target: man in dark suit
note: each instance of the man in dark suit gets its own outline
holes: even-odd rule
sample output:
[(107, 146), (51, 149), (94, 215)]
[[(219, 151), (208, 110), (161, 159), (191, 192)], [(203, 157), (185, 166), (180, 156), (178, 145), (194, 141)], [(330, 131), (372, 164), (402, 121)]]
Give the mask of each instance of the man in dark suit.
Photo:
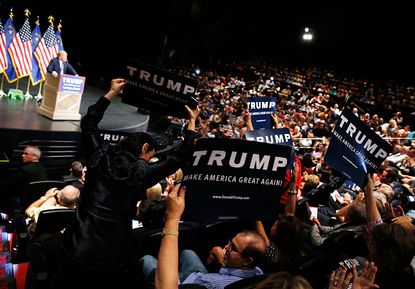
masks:
[(67, 56), (67, 52), (63, 50), (61, 50), (60, 52), (59, 50), (57, 57), (52, 59), (51, 60), (47, 68), (47, 72), (51, 74), (56, 78), (63, 74), (78, 75), (75, 69), (68, 63)]
[(23, 192), (28, 183), (38, 181), (48, 180), (47, 172), (44, 166), (38, 161), (41, 157), (41, 151), (39, 147), (35, 146), (27, 146), (22, 153), (22, 165), (18, 167), (6, 178), (0, 180), (0, 186), (1, 190), (0, 199), (0, 211), (5, 210), (7, 211), (12, 208), (17, 209), (18, 204), (16, 203), (16, 199), (23, 201), (24, 197)]
[(39, 164), (39, 160), (41, 156), (41, 151), (39, 147), (33, 146), (27, 146), (24, 150), (22, 154), (22, 158), (23, 164), (22, 170), (23, 170), (26, 182), (27, 183), (35, 181), (40, 181), (47, 180), (47, 174), (46, 170), (40, 162)]

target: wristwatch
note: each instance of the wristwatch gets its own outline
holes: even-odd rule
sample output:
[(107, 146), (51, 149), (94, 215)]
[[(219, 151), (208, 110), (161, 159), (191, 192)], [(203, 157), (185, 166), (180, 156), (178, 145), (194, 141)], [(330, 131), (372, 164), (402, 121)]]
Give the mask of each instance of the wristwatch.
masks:
[(288, 195), (296, 195), (296, 191), (294, 190), (290, 190), (292, 189), (288, 190)]

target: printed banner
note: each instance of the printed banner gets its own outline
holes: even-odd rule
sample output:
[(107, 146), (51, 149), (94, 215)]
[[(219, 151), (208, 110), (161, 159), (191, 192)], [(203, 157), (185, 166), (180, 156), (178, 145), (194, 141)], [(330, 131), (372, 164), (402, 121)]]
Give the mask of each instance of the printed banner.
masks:
[(255, 130), (267, 129), (271, 129), (273, 127), (273, 123), (272, 119), (271, 114), (275, 112), (276, 102), (276, 97), (250, 97), (247, 103), (247, 107), (251, 114), (252, 122), (253, 126)]
[[(245, 138), (250, 141), (265, 142), (264, 143), (285, 145), (293, 148), (293, 144), (290, 132), (288, 128), (281, 128), (279, 129), (268, 129), (249, 131), (245, 132)], [(291, 170), (294, 160), (294, 151), (292, 149), (288, 165)]]
[(275, 220), (278, 213), (278, 204), (291, 150), (288, 146), (247, 141), (240, 139), (211, 139), (207, 138), (198, 140), (194, 151), (190, 160), (184, 168), (183, 184), (187, 186), (186, 197), (186, 208), (183, 216), (184, 220), (214, 221), (221, 220)]
[(155, 112), (164, 115), (170, 115), (182, 118), (187, 118), (187, 112), (184, 106), (186, 104), (191, 104), (191, 99), (196, 91), (197, 85), (197, 80), (182, 76), (135, 60), (129, 60), (125, 68), (125, 78), (129, 81), (124, 88), (122, 95), (122, 102), (146, 110)]
[(101, 138), (104, 143), (108, 143), (112, 145), (116, 145), (119, 141), (131, 134), (130, 132), (116, 131), (104, 130), (100, 130), (100, 134)]
[(336, 123), (326, 154), (325, 159), (327, 163), (350, 179), (356, 184), (362, 188), (365, 186), (367, 179), (367, 173), (374, 173), (392, 150), (391, 145), (383, 139), (358, 118), (348, 109), (344, 109)]
[(66, 74), (61, 76), (59, 86), (59, 92), (63, 93), (78, 94), (82, 94), (84, 89), (85, 83), (85, 77), (76, 76), (70, 75), (66, 75)]

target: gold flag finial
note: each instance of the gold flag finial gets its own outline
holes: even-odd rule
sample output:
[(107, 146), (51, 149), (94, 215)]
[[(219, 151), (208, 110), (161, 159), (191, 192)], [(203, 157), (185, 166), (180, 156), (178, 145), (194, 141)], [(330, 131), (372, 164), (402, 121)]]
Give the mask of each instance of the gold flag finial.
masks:
[(32, 14), (31, 13), (29, 9), (25, 9), (27, 10), (24, 10), (25, 16), (28, 17)]
[(37, 21), (36, 19), (35, 24), (39, 26), (40, 24), (40, 20), (38, 19), (40, 19), (38, 15), (37, 17)]
[(54, 18), (51, 14), (48, 18), (48, 22), (53, 26)]
[(14, 16), (13, 12), (13, 8), (10, 8), (10, 11), (9, 16), (11, 19), (12, 21)]
[(58, 31), (61, 32), (62, 24), (62, 20), (59, 20), (59, 23), (57, 27)]

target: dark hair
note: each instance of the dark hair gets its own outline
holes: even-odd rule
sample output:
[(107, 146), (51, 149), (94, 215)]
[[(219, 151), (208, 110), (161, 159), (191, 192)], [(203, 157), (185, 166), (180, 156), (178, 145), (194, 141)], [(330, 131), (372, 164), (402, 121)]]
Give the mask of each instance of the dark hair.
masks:
[(398, 181), (398, 172), (395, 168), (391, 167), (389, 167), (386, 170), (387, 174), (387, 178), (391, 181), (390, 182)]
[(356, 201), (351, 203), (347, 209), (347, 222), (352, 225), (361, 225), (366, 223), (367, 221), (366, 211), (366, 207), (365, 203), (358, 201)]
[(399, 224), (391, 223), (384, 223), (375, 227), (373, 231), (373, 235), (376, 252), (376, 257), (379, 261), (378, 265), (381, 271), (390, 272), (404, 271), (408, 269), (415, 253), (415, 238), (414, 234)]
[(164, 199), (150, 199), (152, 200), (144, 199), (140, 204), (138, 210), (138, 218), (142, 223), (143, 227), (151, 229), (156, 229), (164, 227), (164, 221), (166, 210), (165, 203)]
[(80, 178), (82, 175), (83, 166), (81, 162), (79, 161), (73, 161), (71, 165), (71, 171), (72, 175), (78, 178)]
[(282, 216), (278, 221), (275, 236), (270, 236), (272, 237), (272, 241), (275, 245), (278, 252), (278, 259), (275, 270), (287, 270), (291, 269), (296, 266), (302, 255), (302, 247), (304, 236), (303, 227), (303, 223), (297, 217), (293, 216)]
[(375, 256), (376, 264), (379, 268), (377, 276), (377, 284), (379, 284), (380, 288), (412, 288), (415, 281), (414, 272), (410, 264), (415, 254), (415, 237), (413, 233), (402, 226), (394, 223), (384, 223), (375, 227), (373, 231), (373, 235), (375, 250)]
[(285, 271), (281, 271), (281, 272), (270, 274), (266, 279), (262, 281), (253, 288), (256, 289), (312, 289), (312, 287), (308, 281), (303, 277), (299, 275), (292, 275)]
[(117, 151), (121, 150), (129, 152), (135, 156), (139, 153), (140, 153), (142, 148), (145, 143), (149, 144), (148, 150), (156, 149), (156, 143), (152, 137), (148, 134), (143, 132), (137, 132), (122, 139), (121, 141), (116, 144), (115, 149)]
[(242, 258), (243, 257), (249, 257), (253, 259), (252, 266), (253, 267), (257, 266), (262, 264), (264, 260), (264, 252), (265, 246), (264, 248), (265, 241), (263, 237), (257, 232), (255, 231), (245, 230), (240, 233), (240, 234), (244, 235), (248, 235), (252, 238), (251, 240), (244, 249), (241, 253)]

